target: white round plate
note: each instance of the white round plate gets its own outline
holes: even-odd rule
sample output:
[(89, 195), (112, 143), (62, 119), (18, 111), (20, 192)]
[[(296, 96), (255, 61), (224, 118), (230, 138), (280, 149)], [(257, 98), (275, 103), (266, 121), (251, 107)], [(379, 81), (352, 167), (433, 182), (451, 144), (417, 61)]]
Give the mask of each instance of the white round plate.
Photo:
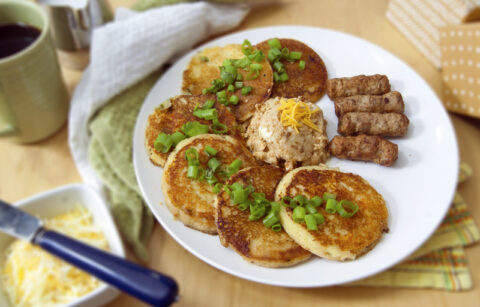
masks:
[[(236, 276), (257, 282), (274, 285), (293, 287), (316, 287), (340, 284), (360, 279), (382, 271), (401, 261), (423, 244), (439, 225), (448, 209), (455, 189), (459, 162), (456, 139), (452, 125), (439, 99), (425, 81), (411, 68), (392, 54), (364, 40), (343, 33), (319, 28), (296, 26), (281, 26), (255, 29), (231, 34), (217, 39), (189, 53), (177, 62), (160, 78), (147, 97), (138, 116), (134, 134), (133, 155), (136, 175), (145, 200), (159, 222), (173, 238), (194, 255), (216, 268)], [(192, 230), (173, 218), (165, 205), (160, 185), (162, 169), (153, 165), (149, 160), (144, 144), (144, 134), (148, 116), (161, 101), (181, 93), (182, 73), (192, 56), (199, 50), (209, 46), (220, 46), (232, 43), (242, 43), (245, 38), (255, 44), (273, 37), (293, 38), (304, 42), (314, 49), (325, 62), (329, 77), (344, 77), (362, 74), (384, 74), (389, 77), (392, 89), (402, 93), (406, 106), (406, 114), (411, 121), (407, 136), (392, 140), (399, 146), (399, 158), (392, 167), (385, 167), (370, 163), (348, 161), (331, 158), (326, 164), (332, 167), (339, 167), (342, 171), (359, 174), (384, 196), (389, 212), (389, 230), (373, 250), (355, 261), (339, 262), (316, 258), (290, 268), (264, 268), (246, 262), (232, 250), (221, 245), (217, 236), (213, 236)], [(326, 95), (317, 104), (323, 111), (328, 124), (327, 133), (330, 140), (336, 134), (337, 118), (334, 113), (333, 104)]]

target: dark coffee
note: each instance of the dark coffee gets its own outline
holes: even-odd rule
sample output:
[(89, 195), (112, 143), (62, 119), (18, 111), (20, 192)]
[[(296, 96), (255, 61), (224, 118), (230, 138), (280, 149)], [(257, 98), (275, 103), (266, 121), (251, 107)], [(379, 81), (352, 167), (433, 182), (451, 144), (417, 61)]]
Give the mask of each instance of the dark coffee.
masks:
[(24, 49), (33, 43), (37, 39), (41, 32), (40, 30), (32, 26), (21, 23), (12, 23), (8, 24), (0, 24), (0, 59), (10, 56)]

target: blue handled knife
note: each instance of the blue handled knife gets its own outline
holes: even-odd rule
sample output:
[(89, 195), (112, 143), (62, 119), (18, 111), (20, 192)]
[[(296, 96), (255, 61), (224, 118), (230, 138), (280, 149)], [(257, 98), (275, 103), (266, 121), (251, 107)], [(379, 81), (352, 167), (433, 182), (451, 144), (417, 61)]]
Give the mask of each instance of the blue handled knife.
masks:
[(111, 285), (153, 306), (169, 306), (178, 299), (178, 285), (172, 278), (155, 271), (146, 268), (96, 248), (87, 245), (81, 242), (56, 232), (45, 229), (39, 219), (19, 209), (0, 200), (0, 231), (20, 239), (28, 241), (39, 246), (50, 253), (85, 271)]

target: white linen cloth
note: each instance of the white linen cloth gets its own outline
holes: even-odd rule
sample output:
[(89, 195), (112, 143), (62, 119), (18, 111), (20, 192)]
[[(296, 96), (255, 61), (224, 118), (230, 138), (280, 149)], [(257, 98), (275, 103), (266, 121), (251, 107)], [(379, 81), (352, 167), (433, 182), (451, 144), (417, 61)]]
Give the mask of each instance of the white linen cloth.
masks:
[(215, 4), (204, 2), (194, 2), (172, 5), (158, 8), (139, 13), (123, 8), (117, 9), (114, 22), (109, 23), (94, 30), (91, 46), (90, 63), (74, 92), (71, 102), (69, 117), (69, 146), (78, 169), (84, 181), (102, 190), (102, 182), (88, 162), (89, 133), (88, 128), (89, 121), (96, 111), (108, 102), (113, 97), (144, 78), (170, 60), (173, 56), (181, 54), (187, 51), (197, 43), (210, 37), (232, 29), (238, 25), (248, 13), (248, 7), (243, 5)]

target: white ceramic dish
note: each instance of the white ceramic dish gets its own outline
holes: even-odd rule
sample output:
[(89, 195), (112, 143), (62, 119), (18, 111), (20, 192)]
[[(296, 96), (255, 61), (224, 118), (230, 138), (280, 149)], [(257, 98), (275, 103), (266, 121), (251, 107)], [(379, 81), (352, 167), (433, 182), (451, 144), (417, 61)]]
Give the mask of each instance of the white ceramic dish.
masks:
[[(106, 204), (100, 196), (92, 188), (85, 184), (73, 184), (54, 189), (15, 203), (19, 208), (40, 218), (49, 218), (72, 210), (78, 205), (82, 205), (92, 213), (95, 224), (101, 228), (108, 242), (109, 246), (110, 252), (121, 257), (125, 257), (125, 252), (118, 232)], [(119, 294), (119, 291), (108, 285), (103, 283), (100, 287), (88, 294), (69, 303), (61, 306), (64, 307), (92, 307), (101, 306), (109, 302)], [(5, 234), (0, 233), (0, 251), (5, 250), (6, 246), (15, 239)], [(0, 291), (0, 306), (11, 307), (3, 291)], [(1, 261), (4, 260), (2, 255)]]
[[(216, 268), (245, 279), (273, 285), (296, 287), (314, 287), (340, 284), (360, 279), (382, 271), (401, 261), (423, 244), (438, 226), (447, 211), (455, 189), (458, 169), (458, 150), (453, 127), (439, 99), (425, 81), (411, 68), (392, 54), (364, 40), (339, 32), (318, 28), (294, 26), (282, 26), (256, 29), (232, 34), (215, 40), (201, 47), (239, 43), (248, 38), (254, 44), (273, 37), (292, 38), (305, 42), (321, 56), (327, 67), (329, 78), (379, 73), (388, 75), (393, 89), (401, 92), (406, 103), (406, 114), (410, 120), (409, 132), (406, 137), (392, 140), (399, 145), (399, 157), (393, 167), (383, 167), (372, 163), (354, 162), (332, 158), (326, 163), (330, 166), (338, 167), (343, 171), (359, 174), (371, 183), (385, 198), (390, 215), (388, 220), (390, 230), (372, 251), (354, 261), (346, 262), (337, 262), (316, 258), (291, 268), (275, 269), (259, 267), (244, 261), (235, 252), (220, 245), (218, 237), (204, 234), (191, 229), (174, 219), (166, 207), (160, 186), (162, 169), (150, 163), (144, 144), (144, 134), (148, 116), (160, 102), (172, 96), (180, 94), (182, 74), (192, 56), (197, 50), (191, 52), (181, 59), (166, 72), (150, 92), (139, 114), (134, 135), (134, 162), (137, 178), (146, 201), (157, 219), (173, 238), (193, 254)], [(316, 103), (323, 111), (328, 123), (327, 133), (330, 140), (336, 133), (337, 120), (332, 103), (326, 95)]]

